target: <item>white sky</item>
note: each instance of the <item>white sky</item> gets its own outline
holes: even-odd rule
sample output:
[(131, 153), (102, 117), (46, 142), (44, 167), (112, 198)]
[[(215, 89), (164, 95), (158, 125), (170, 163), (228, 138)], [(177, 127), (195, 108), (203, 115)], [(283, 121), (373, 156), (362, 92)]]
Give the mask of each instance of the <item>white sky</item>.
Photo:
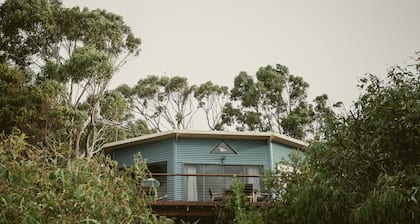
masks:
[(294, 1), (272, 0), (213, 0), (209, 1), (191, 0), (135, 0), (112, 0), (63, 0), (65, 7), (79, 6), (93, 9), (100, 8), (121, 15), (136, 35), (142, 39), (142, 51), (138, 57), (128, 63), (113, 79), (111, 87), (124, 83), (132, 86), (140, 79), (150, 75), (186, 76), (191, 84), (200, 84), (209, 80), (220, 85), (232, 86), (234, 77), (241, 71), (245, 71), (254, 76), (258, 68), (270, 64), (282, 64), (288, 67), (292, 74), (302, 76), (309, 84), (309, 96), (311, 101), (317, 95), (327, 93), (332, 102), (343, 101), (348, 109), (353, 100), (357, 98), (359, 91), (356, 87), (357, 81), (364, 73), (371, 73), (383, 76), (388, 68), (393, 65), (410, 63), (410, 58), (415, 52), (420, 50), (420, 0), (320, 0)]

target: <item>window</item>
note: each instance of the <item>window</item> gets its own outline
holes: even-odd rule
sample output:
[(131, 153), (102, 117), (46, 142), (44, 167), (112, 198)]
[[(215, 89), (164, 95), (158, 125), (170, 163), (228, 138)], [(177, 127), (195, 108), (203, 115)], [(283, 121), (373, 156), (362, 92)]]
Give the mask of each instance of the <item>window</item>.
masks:
[[(213, 174), (210, 176), (185, 176), (183, 181), (184, 185), (184, 200), (191, 201), (199, 201), (210, 200), (209, 189), (214, 193), (221, 193), (225, 190), (230, 188), (233, 178), (232, 176), (222, 176), (228, 174), (235, 174), (242, 175), (259, 176), (264, 166), (248, 165), (239, 165), (197, 164), (184, 164), (184, 173), (189, 174)], [(254, 189), (260, 189), (260, 184), (259, 177), (238, 177), (238, 180), (242, 182), (242, 183), (253, 184)]]
[[(154, 177), (160, 184), (159, 188), (157, 189), (157, 193), (158, 193), (157, 197), (165, 197), (167, 194), (167, 185), (168, 183), (167, 176), (162, 175), (164, 176), (154, 176)], [(167, 161), (162, 161), (164, 162), (152, 163), (147, 164), (148, 168), (151, 173), (163, 173), (163, 174), (167, 173)]]
[(209, 153), (212, 154), (239, 154), (229, 146), (226, 142), (222, 141)]

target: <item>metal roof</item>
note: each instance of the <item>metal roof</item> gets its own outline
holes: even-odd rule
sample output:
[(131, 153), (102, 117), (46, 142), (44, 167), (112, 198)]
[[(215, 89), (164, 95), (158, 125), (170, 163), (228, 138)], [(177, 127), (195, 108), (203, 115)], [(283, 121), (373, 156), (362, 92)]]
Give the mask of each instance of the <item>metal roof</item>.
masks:
[(104, 153), (110, 153), (115, 150), (121, 148), (135, 145), (142, 144), (149, 142), (153, 142), (169, 138), (199, 138), (222, 139), (252, 140), (265, 140), (279, 143), (296, 148), (301, 149), (305, 148), (308, 144), (300, 140), (295, 139), (285, 135), (272, 132), (240, 132), (218, 131), (205, 131), (183, 130), (169, 130), (171, 131), (166, 131), (142, 136), (123, 140), (114, 142), (108, 143), (103, 146)]

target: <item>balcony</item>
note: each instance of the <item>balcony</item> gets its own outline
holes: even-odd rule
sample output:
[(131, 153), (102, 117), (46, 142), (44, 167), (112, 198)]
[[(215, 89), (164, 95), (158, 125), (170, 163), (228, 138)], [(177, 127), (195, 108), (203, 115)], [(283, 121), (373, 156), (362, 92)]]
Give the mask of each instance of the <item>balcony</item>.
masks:
[[(268, 195), (259, 191), (259, 184), (260, 175), (234, 174), (188, 174), (178, 173), (174, 174), (166, 173), (152, 173), (153, 178), (163, 180), (169, 177), (181, 177), (183, 184), (183, 200), (169, 200), (165, 197), (156, 197), (156, 200), (150, 203), (151, 209), (160, 215), (171, 217), (185, 218), (192, 217), (211, 220), (217, 217), (217, 212), (223, 207), (227, 197), (232, 192), (230, 188), (233, 178), (236, 178), (245, 184), (244, 192), (249, 202), (254, 206), (259, 207), (263, 205)], [(195, 186), (201, 189), (197, 189), (196, 198), (189, 193), (190, 186)], [(168, 192), (159, 192), (160, 186), (157, 190), (159, 195), (162, 195)], [(216, 183), (205, 183), (214, 180), (220, 181)], [(198, 182), (200, 178), (202, 181), (200, 186), (194, 181)], [(167, 186), (163, 186), (162, 189), (167, 190)], [(211, 185), (213, 188), (206, 188)], [(251, 183), (258, 183), (258, 185), (255, 185)]]

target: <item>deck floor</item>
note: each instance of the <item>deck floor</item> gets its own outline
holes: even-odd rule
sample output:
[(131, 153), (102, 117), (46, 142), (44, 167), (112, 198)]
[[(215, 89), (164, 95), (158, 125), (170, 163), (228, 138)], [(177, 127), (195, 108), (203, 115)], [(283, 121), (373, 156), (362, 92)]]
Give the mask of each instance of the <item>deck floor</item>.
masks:
[[(218, 209), (223, 208), (223, 202), (203, 201), (156, 201), (149, 204), (153, 211), (158, 214), (162, 216), (175, 217), (216, 217)], [(268, 204), (265, 202), (257, 202), (251, 204), (256, 207), (260, 207), (265, 204)]]
[(216, 215), (217, 210), (222, 204), (221, 202), (201, 201), (157, 201), (150, 203), (152, 210), (158, 214), (163, 216), (174, 217), (192, 216), (199, 217), (204, 217), (206, 216), (211, 217)]

